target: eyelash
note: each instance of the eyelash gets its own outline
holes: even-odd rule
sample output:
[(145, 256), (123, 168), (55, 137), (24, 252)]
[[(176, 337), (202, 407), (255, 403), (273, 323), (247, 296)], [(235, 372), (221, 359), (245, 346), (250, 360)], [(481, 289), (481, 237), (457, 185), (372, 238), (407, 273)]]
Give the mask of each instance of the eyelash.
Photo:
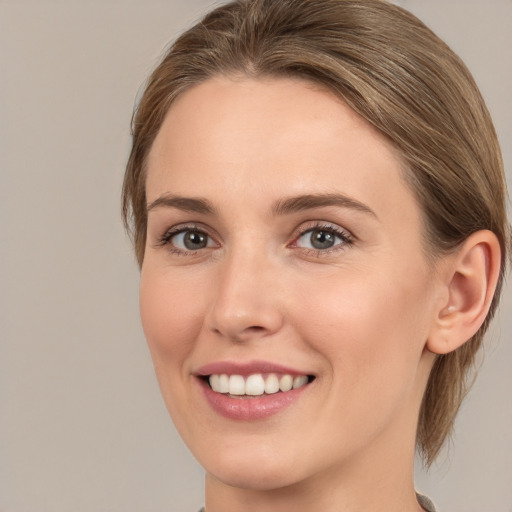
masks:
[(348, 231), (339, 227), (339, 226), (327, 223), (314, 222), (301, 228), (290, 246), (293, 247), (297, 247), (297, 242), (304, 236), (315, 231), (325, 232), (333, 235), (342, 241), (332, 247), (323, 249), (307, 248), (300, 248), (307, 255), (322, 257), (347, 248), (354, 244), (354, 236)]
[(200, 254), (201, 250), (186, 250), (175, 247), (171, 242), (173, 238), (182, 233), (192, 232), (203, 235), (213, 240), (213, 237), (209, 235), (207, 231), (194, 224), (189, 225), (183, 225), (172, 228), (165, 232), (161, 238), (157, 241), (157, 246), (165, 247), (172, 253), (181, 256), (196, 256)]
[[(293, 236), (293, 241), (287, 247), (295, 247), (302, 250), (306, 254), (321, 257), (346, 248), (354, 244), (354, 238), (351, 233), (335, 225), (316, 222), (312, 222), (299, 230), (297, 234)], [(160, 237), (156, 245), (167, 248), (171, 253), (181, 256), (197, 256), (202, 253), (202, 249), (190, 250), (186, 250), (174, 247), (171, 241), (175, 237), (180, 234), (191, 232), (206, 236), (211, 240), (215, 240), (207, 231), (194, 224), (178, 226), (167, 231)], [(306, 234), (315, 231), (322, 231), (333, 235), (342, 241), (332, 247), (323, 249), (303, 248), (297, 246), (297, 242)]]

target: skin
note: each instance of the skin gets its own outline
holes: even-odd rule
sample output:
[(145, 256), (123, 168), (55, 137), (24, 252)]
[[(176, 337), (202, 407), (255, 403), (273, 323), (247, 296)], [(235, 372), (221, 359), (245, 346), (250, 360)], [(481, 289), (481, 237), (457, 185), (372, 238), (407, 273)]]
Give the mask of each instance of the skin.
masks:
[[(389, 142), (337, 98), (303, 81), (287, 79), (257, 80), (219, 76), (182, 93), (171, 108), (149, 154), (147, 182), (148, 218), (147, 246), (141, 274), (140, 299), (142, 321), (165, 403), (181, 436), (206, 471), (206, 508), (208, 512), (271, 511), (418, 511), (413, 482), (414, 443), (418, 412), (434, 356), (426, 347), (448, 295), (445, 282), (426, 257), (422, 240), (421, 211), (404, 180), (401, 160)], [(315, 376), (296, 403), (276, 415), (256, 421), (238, 421), (221, 416), (205, 401), (195, 374), (202, 365), (217, 361), (245, 362), (255, 360), (273, 361)], [(275, 213), (275, 202), (307, 194), (341, 194), (366, 206), (373, 213), (347, 205), (332, 205)], [(208, 247), (186, 252), (177, 237), (161, 241), (170, 228), (184, 227), (207, 233)], [(335, 228), (350, 237), (348, 242), (338, 238), (329, 250), (312, 250), (308, 231), (317, 226)], [(215, 212), (189, 211), (154, 201), (170, 195), (208, 200)]]

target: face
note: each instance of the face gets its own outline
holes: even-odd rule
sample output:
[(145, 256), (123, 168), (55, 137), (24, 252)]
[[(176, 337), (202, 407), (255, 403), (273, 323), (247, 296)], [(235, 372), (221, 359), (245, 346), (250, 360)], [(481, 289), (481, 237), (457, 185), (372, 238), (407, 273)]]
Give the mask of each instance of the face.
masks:
[(424, 349), (434, 312), (435, 280), (422, 246), (421, 211), (403, 179), (400, 158), (385, 139), (336, 97), (305, 82), (289, 79), (257, 80), (214, 78), (185, 92), (172, 106), (149, 154), (147, 179), (148, 233), (141, 278), (140, 299), (142, 321), (165, 403), (183, 439), (212, 478), (236, 487), (274, 489), (358, 468), (388, 464), (405, 450), (412, 457), (418, 409), (432, 362)]

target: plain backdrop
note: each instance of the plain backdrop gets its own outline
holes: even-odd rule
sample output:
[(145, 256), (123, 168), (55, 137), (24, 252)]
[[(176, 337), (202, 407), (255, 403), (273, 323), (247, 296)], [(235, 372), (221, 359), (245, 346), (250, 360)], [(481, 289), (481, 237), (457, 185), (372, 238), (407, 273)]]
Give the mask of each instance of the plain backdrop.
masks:
[[(167, 43), (199, 17), (212, 2), (201, 0), (0, 0), (0, 489), (0, 509), (4, 512), (195, 512), (203, 501), (203, 474), (176, 434), (161, 399), (139, 322), (137, 298), (138, 271), (120, 220), (119, 195), (130, 142), (129, 125), (135, 97), (148, 72), (153, 68)], [(417, 487), (435, 500), (441, 512), (512, 512), (512, 322), (512, 292), (508, 285), (499, 317), (487, 340), (485, 362), (478, 379), (458, 418), (454, 442), (428, 474), (418, 467)], [(463, 57), (480, 85), (499, 132), (510, 184), (512, 161), (512, 0), (404, 0), (397, 2), (421, 17)]]

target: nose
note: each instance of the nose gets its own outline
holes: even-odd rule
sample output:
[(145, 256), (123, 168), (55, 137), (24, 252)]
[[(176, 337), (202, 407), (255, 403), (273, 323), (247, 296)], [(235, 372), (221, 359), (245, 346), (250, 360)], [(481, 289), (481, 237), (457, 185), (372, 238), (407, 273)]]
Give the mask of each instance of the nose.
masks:
[(277, 283), (279, 275), (278, 269), (270, 263), (268, 259), (255, 255), (237, 255), (233, 254), (221, 263), (215, 278), (214, 295), (211, 308), (207, 320), (207, 324), (210, 330), (221, 336), (234, 341), (246, 341), (263, 338), (278, 332), (283, 324), (283, 316)]

